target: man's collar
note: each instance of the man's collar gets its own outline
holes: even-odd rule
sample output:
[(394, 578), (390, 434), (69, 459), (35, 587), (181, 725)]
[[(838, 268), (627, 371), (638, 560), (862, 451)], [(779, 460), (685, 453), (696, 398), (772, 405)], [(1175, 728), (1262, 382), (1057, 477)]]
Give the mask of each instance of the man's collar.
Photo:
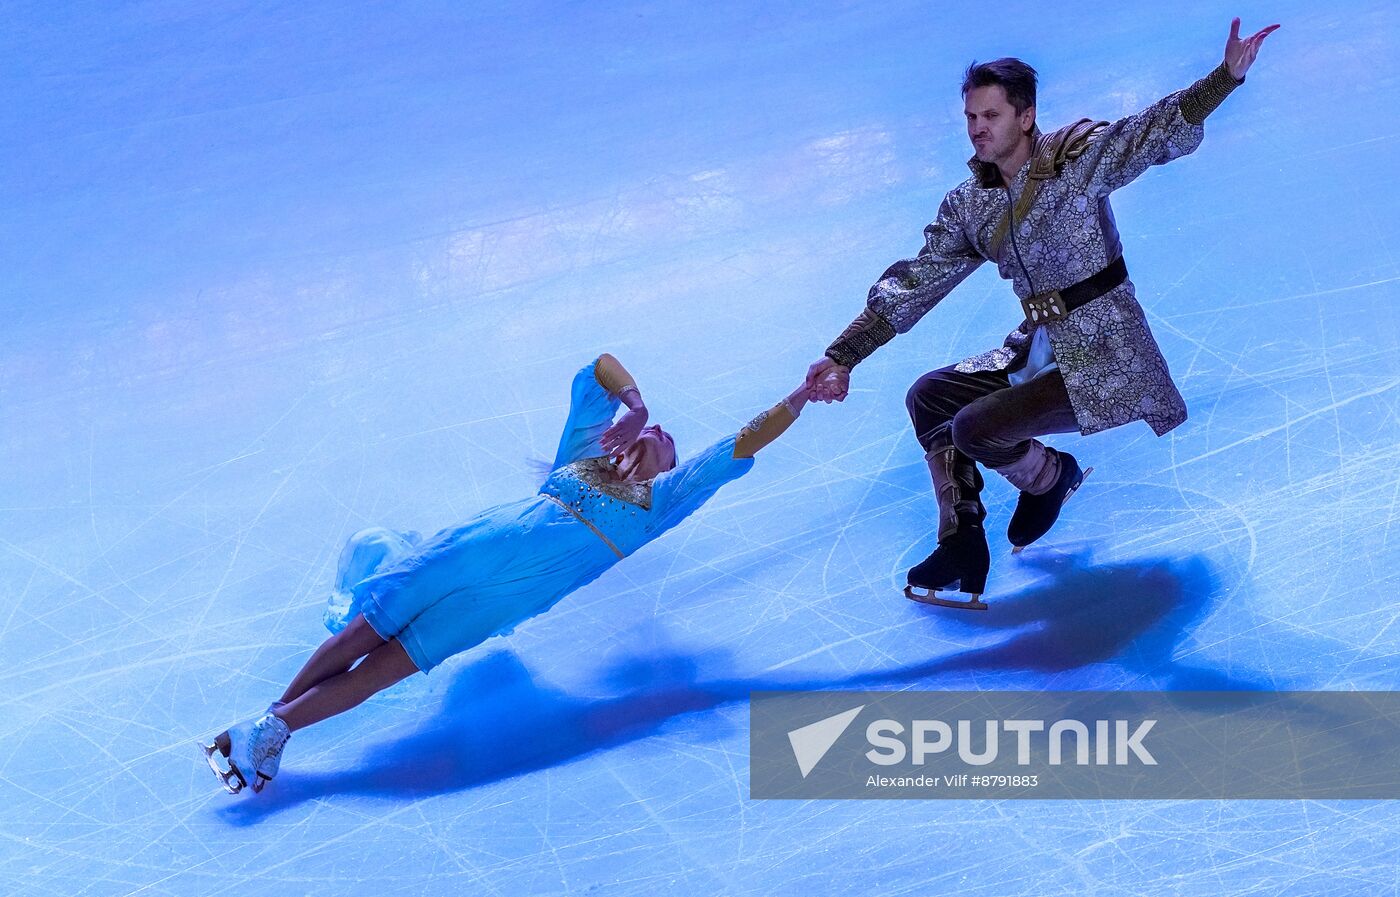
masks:
[[(999, 169), (995, 163), (979, 161), (975, 155), (966, 162), (981, 188), (988, 189), (1003, 187), (1003, 179)], [(1034, 125), (1031, 135), (1033, 149), (1031, 154), (1034, 159), (1034, 150), (1042, 135), (1038, 125)]]

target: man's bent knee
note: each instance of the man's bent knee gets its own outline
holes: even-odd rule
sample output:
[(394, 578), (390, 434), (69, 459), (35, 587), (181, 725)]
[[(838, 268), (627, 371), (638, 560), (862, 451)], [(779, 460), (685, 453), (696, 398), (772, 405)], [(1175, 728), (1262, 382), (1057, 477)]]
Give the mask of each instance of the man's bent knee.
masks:
[(977, 413), (974, 406), (967, 406), (954, 417), (951, 423), (951, 432), (953, 444), (961, 453), (978, 460), (984, 455), (989, 443), (994, 441), (995, 435), (989, 429), (984, 418)]
[(947, 426), (956, 409), (948, 400), (946, 393), (947, 382), (940, 369), (921, 376), (908, 390), (906, 396), (906, 406), (917, 440), (927, 451), (935, 433)]
[(920, 412), (921, 399), (926, 387), (926, 382), (931, 375), (927, 374), (922, 376), (911, 385), (906, 394), (905, 401), (906, 409), (912, 421), (917, 424)]

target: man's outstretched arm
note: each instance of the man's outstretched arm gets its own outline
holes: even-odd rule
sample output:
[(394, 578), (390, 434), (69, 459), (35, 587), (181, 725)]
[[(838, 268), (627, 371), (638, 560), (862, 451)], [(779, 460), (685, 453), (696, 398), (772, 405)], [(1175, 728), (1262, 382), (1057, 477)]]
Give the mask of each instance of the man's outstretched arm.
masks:
[(967, 239), (950, 193), (942, 202), (936, 220), (924, 229), (925, 245), (915, 258), (902, 260), (890, 266), (870, 289), (865, 308), (827, 349), (824, 355), (809, 367), (806, 383), (812, 390), (812, 400), (843, 401), (847, 391), (850, 370), (899, 333), (906, 332), (984, 261)]
[(1180, 102), (1181, 115), (1187, 122), (1196, 125), (1203, 124), (1206, 117), (1218, 107), (1235, 87), (1243, 83), (1247, 72), (1255, 60), (1265, 38), (1279, 28), (1279, 24), (1271, 25), (1242, 40), (1239, 31), (1241, 20), (1237, 17), (1232, 20), (1222, 63), (1208, 75), (1183, 91)]
[(1107, 125), (1095, 133), (1089, 147), (1068, 170), (1071, 176), (1080, 180), (1086, 193), (1092, 196), (1106, 195), (1133, 181), (1150, 167), (1162, 164), (1193, 152), (1204, 137), (1203, 122), (1243, 80), (1265, 38), (1280, 26), (1272, 25), (1245, 39), (1239, 37), (1239, 21), (1237, 17), (1232, 22), (1223, 60), (1214, 70), (1184, 90), (1173, 93), (1143, 110)]

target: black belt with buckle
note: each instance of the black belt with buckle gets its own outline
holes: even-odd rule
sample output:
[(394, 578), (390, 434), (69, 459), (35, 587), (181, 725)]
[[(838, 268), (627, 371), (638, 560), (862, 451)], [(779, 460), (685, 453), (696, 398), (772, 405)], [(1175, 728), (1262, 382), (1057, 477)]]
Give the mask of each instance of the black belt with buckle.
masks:
[(1124, 257), (1120, 256), (1102, 270), (1091, 276), (1061, 290), (1042, 293), (1020, 301), (1028, 323), (1036, 325), (1065, 318), (1072, 311), (1106, 294), (1126, 281), (1128, 275)]

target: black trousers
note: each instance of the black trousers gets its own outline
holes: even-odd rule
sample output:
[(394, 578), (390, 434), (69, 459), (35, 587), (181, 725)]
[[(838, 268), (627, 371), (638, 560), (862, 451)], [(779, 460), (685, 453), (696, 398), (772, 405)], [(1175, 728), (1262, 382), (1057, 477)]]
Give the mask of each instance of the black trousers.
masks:
[[(1034, 436), (1080, 431), (1059, 369), (1052, 370), (1022, 385), (1011, 385), (1006, 371), (962, 373), (951, 366), (929, 372), (918, 379), (908, 391), (906, 402), (916, 436), (926, 453), (952, 445), (963, 455), (992, 469), (999, 469), (1022, 490), (1041, 477), (1041, 458), (1052, 457)], [(1016, 472), (1017, 466), (1030, 468)]]

